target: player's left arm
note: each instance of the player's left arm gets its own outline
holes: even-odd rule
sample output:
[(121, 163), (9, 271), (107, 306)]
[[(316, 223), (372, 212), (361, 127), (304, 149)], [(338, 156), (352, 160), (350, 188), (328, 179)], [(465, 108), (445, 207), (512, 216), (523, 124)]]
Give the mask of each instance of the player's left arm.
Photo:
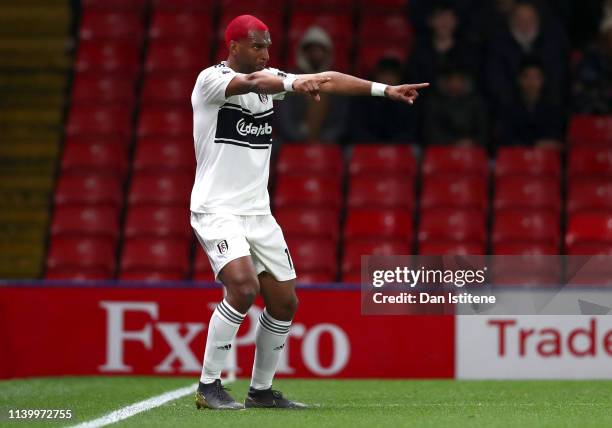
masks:
[(312, 92), (313, 88), (302, 88), (303, 85), (307, 85), (310, 77), (315, 76), (330, 79), (319, 85), (317, 92), (344, 95), (359, 95), (364, 96), (371, 95), (384, 96), (392, 100), (413, 104), (416, 99), (419, 95), (418, 90), (429, 86), (429, 83), (407, 84), (392, 86), (373, 82), (342, 73), (333, 71), (327, 71), (320, 73), (314, 74), (297, 75), (293, 85), (294, 90), (301, 92)]

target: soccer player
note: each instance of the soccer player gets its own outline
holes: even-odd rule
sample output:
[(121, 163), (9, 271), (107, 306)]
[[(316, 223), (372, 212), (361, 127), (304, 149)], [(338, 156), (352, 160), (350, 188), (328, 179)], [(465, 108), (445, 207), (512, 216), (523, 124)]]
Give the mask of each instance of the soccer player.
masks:
[[(197, 169), (191, 197), (191, 224), (211, 263), (215, 276), (226, 287), (226, 297), (216, 307), (209, 322), (202, 373), (196, 396), (197, 408), (228, 409), (241, 409), (245, 407), (286, 408), (305, 408), (304, 404), (288, 400), (272, 388), (272, 382), (298, 303), (295, 291), (296, 275), (294, 264), (280, 228), (271, 214), (267, 189), (272, 139), (273, 100), (280, 100), (289, 92), (304, 94), (318, 101), (321, 93), (384, 96), (390, 99), (412, 104), (418, 95), (417, 90), (429, 84), (388, 86), (336, 72), (298, 75), (288, 74), (267, 66), (271, 41), (267, 26), (252, 15), (240, 15), (228, 24), (225, 34), (225, 41), (229, 49), (228, 59), (201, 72), (197, 79), (191, 98), (194, 114), (194, 134)], [(258, 293), (262, 294), (265, 305), (256, 329), (256, 349), (250, 389), (243, 405), (235, 401), (221, 384), (220, 375), (240, 325)]]

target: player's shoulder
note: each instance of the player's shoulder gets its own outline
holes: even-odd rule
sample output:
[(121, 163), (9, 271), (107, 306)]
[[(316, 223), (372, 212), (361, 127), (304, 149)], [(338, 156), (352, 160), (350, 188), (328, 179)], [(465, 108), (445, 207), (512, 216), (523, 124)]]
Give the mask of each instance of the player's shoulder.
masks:
[(198, 76), (198, 81), (205, 81), (203, 80), (218, 78), (228, 74), (235, 74), (235, 71), (231, 69), (228, 65), (223, 62), (210, 66), (206, 69), (202, 70)]

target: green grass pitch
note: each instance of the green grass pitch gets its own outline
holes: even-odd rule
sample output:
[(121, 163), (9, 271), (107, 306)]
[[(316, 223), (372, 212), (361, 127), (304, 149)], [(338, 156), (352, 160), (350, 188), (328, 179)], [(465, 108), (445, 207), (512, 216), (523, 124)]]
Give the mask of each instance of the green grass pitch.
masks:
[[(612, 381), (459, 381), (385, 380), (277, 380), (274, 385), (289, 397), (314, 405), (311, 409), (303, 411), (248, 410), (235, 412), (196, 410), (192, 394), (119, 422), (115, 425), (130, 427), (213, 427), (221, 426), (242, 427), (363, 427), (396, 426), (435, 427), (443, 426), (498, 427), (518, 426), (523, 427), (601, 427), (612, 426)], [(21, 380), (0, 381), (0, 425), (9, 427), (42, 426), (65, 426), (97, 418), (122, 407), (196, 382), (196, 378), (128, 377), (58, 377)], [(69, 422), (46, 422), (9, 421), (6, 414), (8, 408), (72, 409), (76, 417)], [(242, 400), (248, 387), (248, 381), (240, 380), (229, 386), (235, 398)]]

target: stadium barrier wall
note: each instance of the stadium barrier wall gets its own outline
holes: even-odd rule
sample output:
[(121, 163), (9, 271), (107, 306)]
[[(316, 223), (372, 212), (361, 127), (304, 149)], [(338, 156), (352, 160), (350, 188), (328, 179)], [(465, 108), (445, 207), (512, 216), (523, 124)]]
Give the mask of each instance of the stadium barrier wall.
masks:
[[(166, 287), (114, 283), (103, 286), (81, 286), (45, 282), (37, 284), (0, 284), (0, 334), (2, 345), (0, 356), (0, 378), (58, 375), (199, 375), (206, 335), (206, 325), (215, 306), (223, 298), (220, 287), (196, 285), (189, 283), (170, 284)], [(303, 287), (299, 290), (300, 305), (278, 373), (278, 377), (319, 378), (454, 378), (454, 318), (450, 316), (360, 316), (360, 292), (358, 287), (335, 285), (331, 286)], [(262, 309), (262, 302), (258, 301), (251, 310), (237, 337), (235, 369), (238, 377), (249, 377), (253, 361), (255, 324)]]

